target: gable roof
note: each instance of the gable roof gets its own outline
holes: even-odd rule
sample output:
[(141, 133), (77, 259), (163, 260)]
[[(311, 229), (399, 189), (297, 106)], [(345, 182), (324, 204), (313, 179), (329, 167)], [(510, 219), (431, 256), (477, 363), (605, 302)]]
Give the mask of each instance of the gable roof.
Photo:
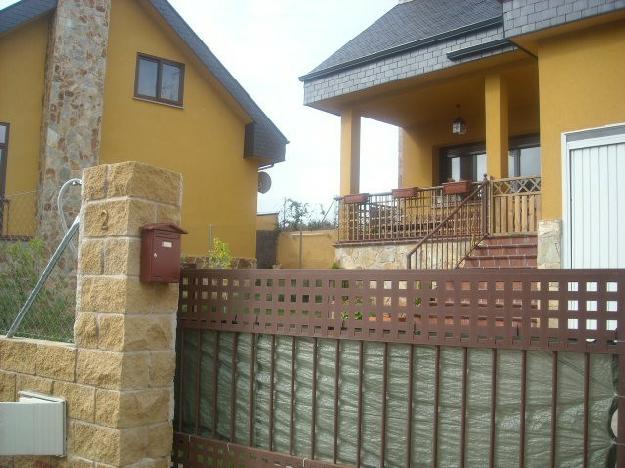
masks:
[(503, 14), (501, 1), (497, 0), (412, 0), (397, 5), (376, 21), (368, 28), (340, 48), (313, 70), (300, 79), (307, 80), (329, 75), (350, 67), (373, 61), (381, 57), (413, 49), (429, 43), (493, 24), (501, 23)]
[[(250, 157), (257, 156), (269, 160), (273, 163), (284, 161), (286, 149), (287, 139), (253, 100), (241, 85), (228, 71), (167, 0), (148, 0), (152, 6), (216, 79), (241, 106), (253, 121), (246, 125), (244, 157)], [(57, 4), (57, 0), (22, 0), (0, 11), (0, 34), (5, 33), (54, 10)]]

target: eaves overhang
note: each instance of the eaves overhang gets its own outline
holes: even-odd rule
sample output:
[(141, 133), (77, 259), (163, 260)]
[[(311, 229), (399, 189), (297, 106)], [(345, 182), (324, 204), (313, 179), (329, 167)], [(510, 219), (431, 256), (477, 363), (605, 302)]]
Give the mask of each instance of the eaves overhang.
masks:
[(495, 17), (451, 30), (426, 38), (413, 41), (372, 54), (349, 61), (321, 70), (315, 71), (299, 77), (300, 81), (305, 82), (328, 76), (363, 65), (415, 50), (430, 45), (448, 41), (453, 38), (503, 25), (503, 15)]

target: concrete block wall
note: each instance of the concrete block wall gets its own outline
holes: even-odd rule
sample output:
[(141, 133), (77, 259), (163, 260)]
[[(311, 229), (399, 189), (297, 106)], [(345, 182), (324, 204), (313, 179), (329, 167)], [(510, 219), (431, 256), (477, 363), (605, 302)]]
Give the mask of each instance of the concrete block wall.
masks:
[(0, 460), (0, 466), (168, 467), (172, 443), (173, 383), (175, 367), (175, 323), (178, 295), (178, 284), (144, 284), (139, 282), (139, 227), (144, 224), (158, 222), (179, 222), (182, 191), (181, 175), (142, 164), (132, 162), (88, 168), (84, 171), (83, 204), (79, 257), (75, 345), (0, 337), (0, 401), (14, 401), (19, 390), (30, 390), (65, 397), (68, 402), (68, 456), (64, 458), (48, 457), (22, 457)]

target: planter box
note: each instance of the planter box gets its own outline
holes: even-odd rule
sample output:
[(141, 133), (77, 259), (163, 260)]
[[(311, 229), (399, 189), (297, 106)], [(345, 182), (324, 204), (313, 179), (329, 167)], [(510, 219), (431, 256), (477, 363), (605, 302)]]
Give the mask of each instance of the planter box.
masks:
[(443, 193), (447, 195), (454, 194), (465, 194), (471, 191), (472, 186), (472, 182), (467, 180), (462, 180), (460, 181), (443, 183), (442, 185), (443, 189)]
[(344, 203), (348, 204), (365, 203), (368, 199), (370, 194), (366, 193), (362, 193), (360, 194), (353, 194), (344, 196), (342, 200), (343, 200)]
[(403, 188), (393, 189), (392, 192), (392, 196), (395, 198), (409, 198), (414, 197), (417, 195), (418, 191), (418, 187), (410, 187), (408, 188)]

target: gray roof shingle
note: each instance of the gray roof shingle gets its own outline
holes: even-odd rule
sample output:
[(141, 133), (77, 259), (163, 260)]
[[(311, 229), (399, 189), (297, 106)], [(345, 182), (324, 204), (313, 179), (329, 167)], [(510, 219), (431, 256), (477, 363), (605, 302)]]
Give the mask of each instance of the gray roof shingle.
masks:
[(382, 54), (416, 47), (435, 38), (485, 23), (501, 21), (502, 15), (502, 3), (498, 0), (412, 0), (395, 6), (364, 31), (344, 45), (318, 66), (301, 79), (304, 80), (326, 75), (353, 65), (376, 59)]
[[(257, 156), (268, 159), (272, 162), (284, 162), (286, 149), (287, 139), (259, 107), (236, 79), (227, 70), (205, 44), (182, 18), (167, 0), (149, 0), (153, 7), (173, 30), (188, 46), (209, 71), (243, 108), (253, 121), (246, 126), (244, 155), (248, 157)], [(57, 0), (22, 0), (0, 11), (0, 35), (13, 29), (48, 13), (56, 8)]]

